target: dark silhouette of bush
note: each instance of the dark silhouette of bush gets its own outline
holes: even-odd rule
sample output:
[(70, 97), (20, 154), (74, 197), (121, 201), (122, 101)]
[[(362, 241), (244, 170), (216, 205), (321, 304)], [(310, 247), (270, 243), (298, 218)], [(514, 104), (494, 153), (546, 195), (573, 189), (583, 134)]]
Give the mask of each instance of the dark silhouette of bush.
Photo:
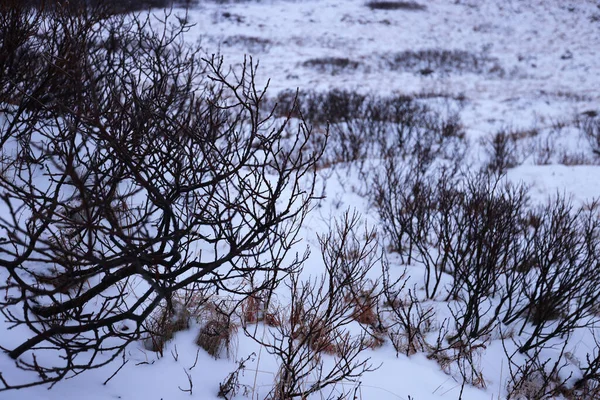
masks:
[(56, 382), (110, 362), (123, 353), (128, 343), (150, 334), (164, 342), (172, 333), (151, 329), (150, 316), (166, 319), (177, 314), (177, 293), (192, 287), (208, 296), (212, 292), (250, 294), (273, 287), (302, 261), (282, 264), (313, 198), (315, 166), (323, 148), (307, 148), (313, 132), (302, 120), (291, 127), (287, 118), (275, 120), (261, 109), (265, 94), (255, 88), (255, 64), (246, 59), (233, 79), (224, 69), (221, 57), (201, 58), (200, 49), (187, 46), (181, 36), (189, 27), (182, 21), (164, 30), (151, 30), (149, 17), (110, 15), (90, 9), (73, 10), (62, 7), (35, 8), (3, 2), (0, 6), (0, 141), (4, 152), (0, 180), (0, 272), (3, 295), (0, 301), (0, 310), (9, 325), (30, 332), (15, 346), (1, 348), (20, 368), (32, 374), (31, 380), (11, 384), (0, 375), (0, 391)]
[(365, 4), (372, 10), (397, 10), (418, 11), (422, 11), (427, 9), (427, 7), (421, 4), (415, 2), (409, 1), (371, 1)]

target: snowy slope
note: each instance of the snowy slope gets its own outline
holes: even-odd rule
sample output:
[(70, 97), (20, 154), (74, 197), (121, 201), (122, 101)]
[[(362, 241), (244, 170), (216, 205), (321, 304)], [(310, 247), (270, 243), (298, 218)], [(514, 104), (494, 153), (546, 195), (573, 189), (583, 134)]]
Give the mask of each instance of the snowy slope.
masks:
[[(202, 0), (186, 16), (194, 25), (185, 38), (191, 42), (199, 41), (207, 54), (218, 53), (224, 55), (226, 63), (240, 63), (247, 54), (260, 61), (258, 83), (270, 82), (268, 93), (273, 97), (282, 90), (298, 88), (320, 90), (340, 88), (366, 93), (419, 95), (434, 105), (460, 98), (460, 117), (472, 148), (464, 165), (482, 165), (486, 159), (483, 141), (499, 129), (538, 130), (540, 137), (555, 137), (559, 120), (565, 125), (566, 138), (551, 139), (577, 153), (586, 143), (571, 130), (582, 112), (600, 109), (600, 3), (591, 0), (567, 1), (556, 0), (508, 1), (484, 0), (423, 0), (424, 10), (371, 10), (360, 0), (245, 1), (220, 4)], [(0, 393), (0, 400), (43, 399), (139, 400), (216, 399), (219, 385), (236, 366), (235, 361), (254, 353), (241, 380), (252, 389), (249, 398), (262, 399), (276, 380), (277, 366), (273, 358), (239, 331), (234, 360), (215, 360), (193, 344), (196, 333), (193, 326), (189, 331), (178, 333), (161, 358), (139, 345), (131, 345), (126, 355), (128, 362), (107, 384), (103, 384), (119, 366), (120, 362), (59, 383), (50, 392), (43, 387)], [(390, 343), (366, 353), (377, 370), (363, 376), (356, 394), (358, 399), (458, 399), (462, 383), (424, 355), (397, 356)], [(521, 156), (522, 165), (508, 171), (508, 179), (530, 185), (534, 199), (540, 201), (559, 192), (572, 196), (577, 204), (600, 196), (600, 168), (595, 160), (585, 165), (560, 165), (560, 154), (553, 154), (541, 163), (539, 147)], [(328, 178), (323, 190), (326, 197), (310, 214), (300, 235), (303, 239), (298, 248), (312, 247), (313, 253), (306, 265), (305, 275), (318, 274), (323, 266), (316, 254), (318, 247), (317, 234), (325, 233), (334, 216), (339, 216), (348, 207), (359, 211), (370, 226), (378, 227), (377, 215), (364, 196), (364, 184), (357, 172), (325, 174)], [(423, 66), (408, 68), (394, 66), (394, 56), (403, 52), (429, 49), (465, 51), (491, 60), (481, 71), (433, 69), (432, 73), (422, 74)], [(495, 341), (479, 355), (486, 388), (465, 387), (461, 397), (466, 400), (497, 399), (505, 395), (507, 368), (501, 342)], [(349, 66), (322, 70), (305, 62), (326, 57), (349, 59)], [(0, 357), (0, 371), (8, 378), (18, 378), (21, 373), (3, 353)], [(0, 344), (8, 347), (20, 333), (11, 331), (0, 320)], [(585, 352), (591, 345), (590, 338), (582, 332), (575, 346)], [(388, 254), (392, 268), (403, 268), (393, 254)], [(188, 373), (193, 385), (192, 395), (182, 389), (189, 389)], [(348, 383), (346, 389), (358, 388), (356, 383)]]

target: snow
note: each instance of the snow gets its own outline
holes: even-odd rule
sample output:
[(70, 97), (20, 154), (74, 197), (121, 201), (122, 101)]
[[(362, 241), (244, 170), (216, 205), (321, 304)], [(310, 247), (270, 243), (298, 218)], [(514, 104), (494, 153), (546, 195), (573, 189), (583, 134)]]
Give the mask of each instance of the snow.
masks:
[[(560, 0), (503, 1), (489, 0), (427, 0), (425, 11), (369, 10), (362, 0), (267, 0), (224, 3), (202, 1), (188, 12), (188, 21), (195, 25), (185, 36), (192, 44), (199, 40), (206, 54), (221, 53), (228, 64), (240, 63), (245, 53), (261, 63), (258, 72), (259, 83), (270, 81), (269, 94), (274, 97), (279, 91), (298, 88), (320, 90), (340, 88), (384, 95), (433, 93), (465, 97), (459, 113), (473, 150), (465, 165), (485, 162), (481, 141), (502, 127), (525, 130), (535, 128), (543, 135), (550, 135), (554, 123), (559, 120), (571, 124), (583, 111), (600, 109), (600, 23), (591, 19), (600, 12), (600, 3), (588, 0), (567, 2)], [(125, 355), (127, 363), (107, 384), (103, 384), (120, 365), (120, 359), (107, 366), (59, 383), (51, 390), (41, 387), (0, 393), (1, 400), (108, 399), (141, 400), (216, 399), (219, 385), (236, 366), (235, 361), (255, 353), (241, 379), (243, 383), (255, 389), (248, 398), (263, 399), (276, 380), (277, 368), (275, 358), (238, 330), (235, 359), (214, 359), (194, 344), (198, 326), (177, 334), (161, 357), (144, 349), (141, 343), (132, 344)], [(422, 354), (396, 356), (391, 344), (387, 343), (382, 347), (365, 353), (377, 370), (363, 375), (357, 397), (361, 399), (457, 399), (461, 390), (461, 382), (442, 371), (439, 365)], [(357, 171), (328, 173), (323, 170), (322, 191), (325, 197), (308, 216), (300, 235), (303, 240), (297, 248), (312, 247), (312, 254), (306, 265), (305, 275), (318, 274), (323, 265), (319, 260), (317, 235), (325, 233), (334, 216), (340, 216), (347, 208), (356, 209), (364, 216), (367, 226), (377, 226), (377, 215), (364, 196), (364, 183)], [(577, 205), (600, 197), (600, 167), (596, 165), (562, 165), (552, 160), (549, 165), (538, 165), (532, 155), (521, 165), (508, 171), (508, 179), (528, 185), (536, 202), (557, 194), (567, 194)], [(504, 74), (446, 73), (421, 74), (390, 69), (385, 61), (398, 52), (422, 49), (464, 50), (497, 59)], [(465, 387), (461, 397), (466, 400), (495, 399), (503, 397), (508, 372), (502, 344), (496, 339), (481, 355), (481, 364), (487, 388)], [(304, 61), (321, 57), (344, 57), (359, 63), (358, 67), (332, 74), (303, 66)], [(19, 379), (23, 374), (5, 354), (0, 354), (0, 371), (6, 379)], [(0, 320), (0, 345), (10, 347), (19, 341), (21, 331), (11, 330)], [(590, 338), (581, 332), (577, 347), (589, 352)], [(395, 274), (404, 268), (390, 253), (388, 259)], [(419, 277), (418, 267), (409, 266), (410, 276)], [(193, 382), (192, 394), (180, 390), (189, 388), (188, 372)], [(357, 383), (344, 383), (346, 389), (358, 388)], [(575, 138), (568, 143), (582, 144)]]

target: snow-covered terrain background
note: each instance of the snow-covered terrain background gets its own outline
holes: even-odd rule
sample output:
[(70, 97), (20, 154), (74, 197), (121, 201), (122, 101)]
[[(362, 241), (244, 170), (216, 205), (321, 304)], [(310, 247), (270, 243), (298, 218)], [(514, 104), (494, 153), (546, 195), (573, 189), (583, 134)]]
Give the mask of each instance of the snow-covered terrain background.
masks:
[[(370, 8), (364, 0), (277, 0), (222, 2), (203, 1), (187, 10), (187, 21), (194, 25), (184, 36), (191, 43), (200, 42), (205, 54), (222, 54), (226, 64), (240, 64), (246, 55), (259, 62), (257, 83), (268, 86), (268, 99), (275, 101), (279, 93), (292, 90), (324, 92), (339, 89), (374, 96), (411, 96), (430, 108), (459, 116), (467, 147), (460, 167), (475, 171), (489, 164), (491, 136), (502, 130), (511, 134), (510, 147), (512, 163), (506, 171), (507, 180), (528, 184), (532, 202), (542, 202), (555, 194), (567, 195), (575, 205), (600, 197), (600, 156), (581, 127), (600, 113), (600, 2), (593, 0), (504, 0), (420, 0), (421, 6), (386, 9)], [(176, 334), (160, 356), (138, 343), (130, 345), (125, 357), (129, 361), (107, 384), (102, 384), (121, 366), (121, 359), (110, 365), (58, 383), (49, 391), (44, 386), (0, 393), (1, 400), (22, 399), (160, 400), (195, 399), (216, 399), (219, 386), (238, 365), (237, 361), (251, 356), (239, 378), (243, 388), (236, 398), (263, 399), (276, 382), (278, 369), (276, 359), (238, 329), (230, 356), (216, 359), (196, 346), (197, 326)], [(343, 382), (309, 398), (335, 398), (336, 390), (352, 391), (356, 399), (462, 399), (469, 400), (505, 398), (509, 370), (501, 338), (492, 336), (474, 355), (484, 381), (462, 387), (461, 375), (421, 352), (408, 356), (397, 354), (389, 341), (360, 355), (377, 369), (353, 381)], [(335, 219), (349, 209), (359, 212), (362, 224), (376, 230), (384, 250), (388, 244), (380, 231), (380, 216), (369, 198), (364, 170), (377, 168), (378, 160), (367, 160), (362, 169), (345, 165), (320, 169), (318, 189), (324, 196), (307, 217), (300, 234), (299, 253), (309, 246), (312, 254), (305, 264), (303, 276), (317, 276), (323, 268), (317, 235), (326, 234)], [(574, 331), (566, 350), (572, 355), (572, 364), (585, 363), (585, 354), (594, 354), (593, 328)], [(423, 271), (419, 265), (403, 266), (395, 253), (386, 250), (391, 275), (398, 277), (405, 270), (417, 284)], [(18, 379), (21, 373), (10, 358), (0, 353), (0, 370), (5, 377)], [(20, 339), (0, 320), (0, 345), (9, 346)], [(442, 302), (431, 334), (434, 338), (448, 312)], [(560, 353), (560, 346), (544, 350), (549, 358)], [(259, 324), (251, 329), (268, 332), (268, 326)], [(377, 280), (378, 266), (369, 277)], [(183, 8), (172, 11), (184, 16)]]

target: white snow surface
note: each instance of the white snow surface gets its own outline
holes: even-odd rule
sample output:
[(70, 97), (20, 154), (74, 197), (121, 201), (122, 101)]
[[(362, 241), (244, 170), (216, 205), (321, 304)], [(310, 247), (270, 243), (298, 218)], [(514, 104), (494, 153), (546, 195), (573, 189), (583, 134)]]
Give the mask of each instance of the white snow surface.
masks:
[[(230, 64), (241, 63), (245, 54), (260, 62), (257, 79), (264, 84), (270, 79), (268, 94), (295, 88), (322, 90), (340, 88), (378, 94), (437, 94), (465, 98), (460, 114), (468, 139), (475, 147), (465, 165), (482, 163), (486, 157), (480, 145), (483, 138), (501, 128), (548, 130), (559, 120), (569, 124), (585, 111), (600, 110), (600, 2), (589, 0), (566, 1), (562, 0), (419, 0), (427, 9), (418, 11), (368, 9), (364, 0), (245, 1), (221, 4), (202, 0), (188, 12), (188, 20), (195, 25), (185, 36), (191, 42), (200, 41), (207, 54), (221, 53)], [(239, 331), (233, 359), (214, 359), (193, 344), (197, 333), (193, 327), (169, 342), (162, 358), (144, 349), (141, 343), (131, 344), (125, 357), (131, 361), (104, 386), (104, 381), (121, 365), (119, 360), (108, 366), (59, 383), (51, 390), (41, 387), (0, 393), (0, 399), (55, 400), (83, 399), (94, 400), (123, 399), (133, 400), (216, 399), (219, 385), (236, 366), (235, 361), (256, 353), (240, 380), (255, 389), (254, 398), (262, 399), (276, 380), (277, 367), (272, 357)], [(398, 356), (387, 342), (383, 347), (366, 352), (372, 364), (381, 368), (362, 376), (358, 399), (458, 399), (461, 388), (460, 381), (442, 371), (437, 363), (420, 354), (409, 357)], [(540, 201), (557, 193), (569, 195), (578, 204), (600, 196), (600, 167), (595, 165), (561, 165), (552, 158), (540, 166), (535, 156), (526, 155), (521, 166), (509, 170), (508, 179), (532, 186), (531, 195)], [(326, 198), (310, 213), (300, 235), (299, 250), (310, 245), (313, 251), (304, 274), (318, 274), (320, 270), (317, 235), (327, 232), (331, 218), (349, 208), (358, 210), (372, 226), (377, 227), (377, 216), (362, 194), (363, 184), (357, 175), (332, 174), (324, 191)], [(440, 73), (425, 75), (411, 71), (390, 70), (384, 60), (401, 51), (421, 49), (464, 50), (497, 59), (505, 74)], [(465, 400), (496, 399), (505, 395), (507, 368), (501, 344), (494, 340), (481, 356), (481, 364), (486, 383), (485, 390), (466, 386), (462, 396)], [(320, 57), (344, 57), (359, 63), (357, 68), (333, 73), (320, 71), (303, 65), (304, 61)], [(0, 320), (0, 345), (16, 344), (23, 333), (9, 328)], [(0, 354), (0, 370), (7, 379), (17, 379), (22, 374), (5, 354)], [(180, 390), (189, 386), (186, 370), (193, 382), (193, 395)], [(589, 343), (583, 333), (577, 347), (585, 350)], [(404, 268), (389, 254), (390, 268)]]

